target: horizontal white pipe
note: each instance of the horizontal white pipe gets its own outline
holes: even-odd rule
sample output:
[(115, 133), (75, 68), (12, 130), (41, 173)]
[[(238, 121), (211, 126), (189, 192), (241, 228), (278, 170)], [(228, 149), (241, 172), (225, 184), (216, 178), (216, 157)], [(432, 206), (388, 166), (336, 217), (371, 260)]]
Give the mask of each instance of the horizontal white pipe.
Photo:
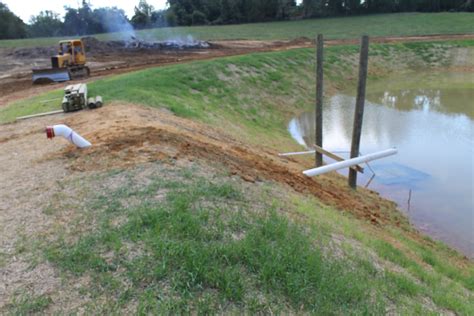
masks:
[(310, 154), (314, 154), (317, 152), (314, 150), (310, 150), (312, 151), (297, 152), (281, 153), (277, 155), (281, 157), (291, 156), (302, 155)]
[(64, 112), (63, 110), (57, 110), (55, 111), (47, 112), (36, 114), (24, 116), (18, 117), (17, 116), (16, 120), (24, 120), (26, 119), (40, 117), (52, 115), (61, 113), (65, 113)]
[(58, 124), (60, 125), (48, 126), (46, 129), (46, 133), (48, 138), (52, 138), (56, 136), (62, 136), (68, 140), (73, 144), (80, 148), (86, 148), (91, 146), (91, 143), (78, 134), (68, 126), (62, 124)]
[[(311, 150), (309, 151), (299, 152), (297, 152), (281, 153), (277, 155), (281, 157), (291, 156), (302, 155), (311, 154), (315, 154), (316, 152), (315, 150)], [(335, 154), (340, 153), (349, 153), (349, 151), (330, 151)]]
[(382, 158), (396, 154), (399, 151), (395, 148), (394, 148), (362, 156), (346, 160), (328, 165), (308, 170), (302, 172), (307, 176), (311, 177), (326, 173), (332, 171), (338, 170), (343, 168), (347, 168), (353, 166), (363, 163)]

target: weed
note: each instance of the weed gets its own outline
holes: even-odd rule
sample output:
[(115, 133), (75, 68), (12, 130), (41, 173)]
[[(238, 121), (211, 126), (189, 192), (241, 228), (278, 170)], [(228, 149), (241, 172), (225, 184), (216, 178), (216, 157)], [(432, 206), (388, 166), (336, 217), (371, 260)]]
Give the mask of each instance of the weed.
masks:
[(385, 241), (381, 240), (373, 240), (373, 246), (379, 256), (382, 258), (392, 262), (404, 268), (411, 266), (416, 266), (417, 264), (411, 260), (407, 258), (403, 252), (396, 248), (391, 244)]
[(9, 307), (12, 314), (15, 315), (29, 315), (35, 313), (41, 313), (46, 309), (53, 303), (52, 299), (48, 295), (44, 295), (34, 296), (28, 294), (24, 294), (14, 298), (12, 302)]
[(398, 294), (402, 293), (409, 296), (415, 296), (420, 293), (421, 289), (416, 283), (406, 276), (401, 274), (388, 271), (385, 273), (385, 277), (390, 288), (390, 292)]

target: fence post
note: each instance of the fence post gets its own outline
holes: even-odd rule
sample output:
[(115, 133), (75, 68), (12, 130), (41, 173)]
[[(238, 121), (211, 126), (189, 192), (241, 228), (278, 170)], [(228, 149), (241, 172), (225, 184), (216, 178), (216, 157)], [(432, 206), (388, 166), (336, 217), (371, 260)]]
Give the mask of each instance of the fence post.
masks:
[[(316, 90), (315, 129), (315, 144), (320, 147), (323, 147), (323, 82), (323, 56), (324, 40), (322, 34), (318, 34), (317, 39), (317, 46), (316, 79)], [(321, 152), (316, 151), (315, 157), (316, 163), (316, 167), (319, 167), (323, 165), (323, 156)]]
[[(354, 119), (352, 140), (351, 149), (351, 154), (350, 158), (354, 158), (359, 156), (360, 143), (363, 119), (365, 101), (366, 83), (368, 71), (368, 60), (369, 42), (369, 38), (367, 35), (363, 35), (361, 42), (361, 46), (359, 68), (359, 78), (355, 111)], [(357, 171), (350, 169), (349, 172), (349, 178), (348, 182), (350, 187), (356, 190), (357, 184)]]

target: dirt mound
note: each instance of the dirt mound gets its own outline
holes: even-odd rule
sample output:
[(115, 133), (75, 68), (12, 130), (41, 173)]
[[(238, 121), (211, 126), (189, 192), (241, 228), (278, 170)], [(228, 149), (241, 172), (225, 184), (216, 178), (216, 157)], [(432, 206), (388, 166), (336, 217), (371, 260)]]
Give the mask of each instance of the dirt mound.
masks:
[(331, 177), (309, 178), (300, 173), (303, 167), (295, 161), (278, 157), (277, 152), (264, 148), (252, 148), (208, 126), (180, 118), (163, 111), (128, 105), (115, 105), (92, 111), (84, 111), (68, 118), (65, 123), (76, 129), (93, 144), (92, 148), (82, 151), (70, 146), (48, 158), (68, 159), (72, 170), (80, 171), (99, 170), (132, 166), (136, 164), (157, 160), (170, 163), (183, 159), (191, 161), (198, 160), (215, 165), (219, 164), (226, 168), (232, 175), (237, 175), (250, 182), (256, 182), (261, 180), (274, 181), (288, 185), (297, 191), (312, 194), (328, 204), (352, 213), (359, 217), (367, 219), (376, 224), (392, 223), (391, 214), (384, 212), (392, 202), (384, 201), (374, 194), (372, 199), (367, 199), (367, 195), (360, 195), (336, 183)]
[(22, 48), (17, 48), (7, 54), (7, 56), (16, 58), (21, 59), (27, 59), (34, 58), (38, 57), (51, 56), (57, 53), (57, 49), (53, 46), (49, 46), (51, 47), (44, 47)]

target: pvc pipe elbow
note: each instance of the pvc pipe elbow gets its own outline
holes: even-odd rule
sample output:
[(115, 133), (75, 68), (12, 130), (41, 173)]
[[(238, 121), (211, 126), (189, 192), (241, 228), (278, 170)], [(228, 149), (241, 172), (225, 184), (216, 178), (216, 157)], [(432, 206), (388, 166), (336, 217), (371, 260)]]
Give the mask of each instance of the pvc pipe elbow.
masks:
[(52, 139), (53, 138), (57, 135), (63, 137), (79, 148), (87, 148), (91, 146), (91, 143), (78, 134), (73, 130), (69, 127), (63, 124), (59, 124), (59, 125), (50, 126), (46, 127), (46, 134), (48, 139)]

